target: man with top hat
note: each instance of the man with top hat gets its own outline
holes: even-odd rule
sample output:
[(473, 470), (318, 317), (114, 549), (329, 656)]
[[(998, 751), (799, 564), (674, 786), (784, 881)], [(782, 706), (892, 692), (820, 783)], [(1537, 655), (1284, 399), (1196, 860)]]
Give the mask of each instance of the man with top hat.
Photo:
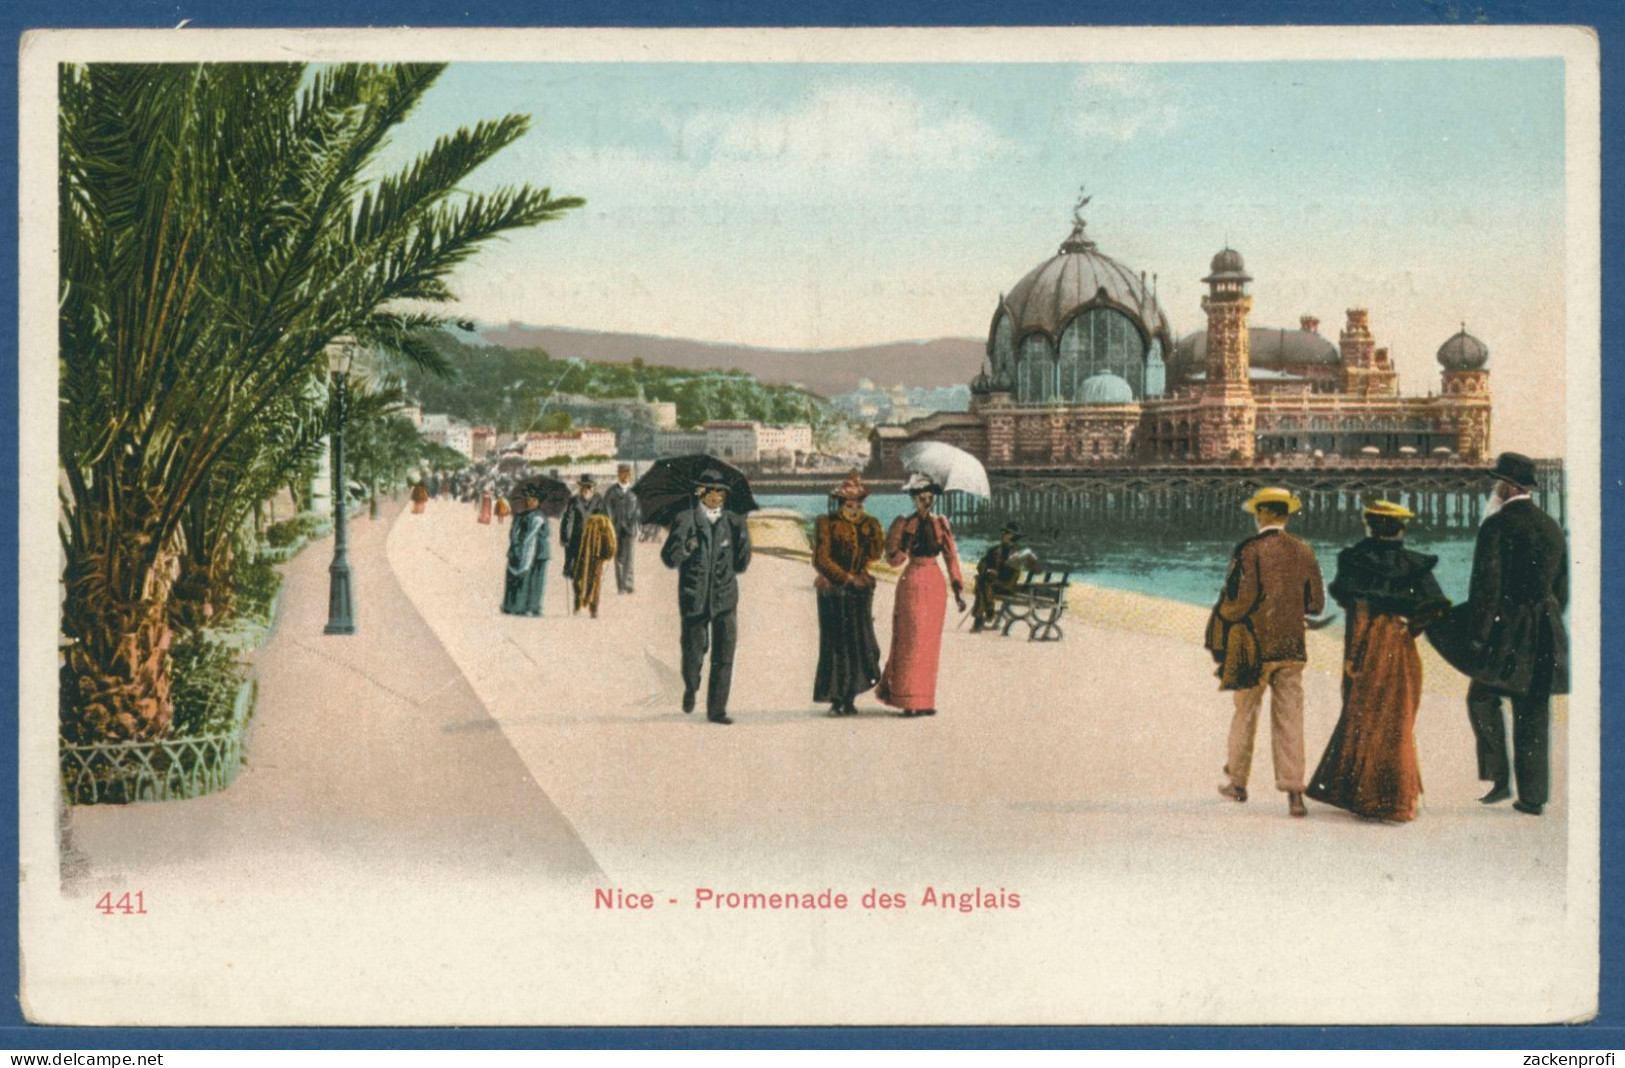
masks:
[(615, 574), (618, 594), (631, 594), (634, 587), (634, 548), (638, 537), (641, 515), (639, 502), (631, 487), (633, 468), (630, 463), (620, 463), (617, 469), (617, 481), (608, 488), (604, 495), (604, 502), (613, 525), (616, 538)]
[(559, 519), (559, 530), (564, 559), (563, 574), (572, 581), (572, 613), (591, 602), (592, 614), (596, 617), (596, 588), (590, 591), (583, 588), (583, 580), (589, 570), (596, 577), (596, 569), (589, 567), (587, 561), (578, 561), (589, 526), (588, 521), (592, 516), (607, 515), (603, 499), (597, 495), (595, 478), (589, 473), (584, 473), (578, 477), (576, 495), (571, 498)]
[(1228, 757), (1224, 770), (1227, 781), (1218, 788), (1221, 795), (1245, 803), (1258, 716), (1266, 689), (1270, 695), (1272, 753), (1276, 787), (1287, 794), (1291, 816), (1306, 817), (1302, 674), (1306, 661), (1306, 616), (1319, 615), (1326, 604), (1323, 580), (1314, 552), (1306, 543), (1286, 532), (1287, 517), (1301, 509), (1301, 501), (1287, 489), (1269, 487), (1258, 490), (1242, 507), (1256, 518), (1257, 533), (1239, 544), (1233, 552), (1225, 585), (1214, 611), (1213, 625), (1226, 632), (1239, 628), (1256, 652), (1249, 671), (1227, 679), (1221, 665), (1221, 688), (1233, 690), (1234, 711), (1228, 739)]
[(681, 672), (684, 683), (683, 712), (693, 712), (700, 683), (701, 670), (708, 648), (711, 660), (707, 691), (707, 716), (712, 723), (731, 724), (727, 711), (737, 634), (738, 574), (747, 569), (752, 555), (747, 520), (725, 509), (728, 486), (721, 471), (706, 468), (696, 481), (694, 506), (678, 514), (660, 554), (665, 565), (679, 572), (679, 606), (682, 619), (681, 642)]
[[(1493, 786), (1480, 800), (1489, 805), (1512, 798), (1511, 781), (1516, 778), (1517, 798), (1513, 807), (1525, 814), (1540, 816), (1550, 794), (1549, 752), (1550, 696), (1569, 692), (1569, 648), (1563, 616), (1567, 605), (1569, 570), (1563, 529), (1531, 500), (1537, 477), (1532, 459), (1506, 451), (1487, 473), (1496, 480), (1489, 512), (1477, 535), (1468, 600), (1428, 634), (1445, 658), (1472, 677), (1467, 696), (1469, 716), (1476, 740), (1479, 777)], [(1512, 743), (1509, 757), (1502, 699), (1509, 699), (1512, 710)]]
[(1023, 551), (1020, 545), (1022, 533), (1018, 523), (1010, 520), (1001, 529), (999, 542), (989, 548), (978, 561), (973, 606), (973, 632), (978, 632), (993, 624), (997, 615), (997, 595), (1011, 593), (1021, 578), (1021, 562), (1023, 558), (1031, 559), (1031, 554)]

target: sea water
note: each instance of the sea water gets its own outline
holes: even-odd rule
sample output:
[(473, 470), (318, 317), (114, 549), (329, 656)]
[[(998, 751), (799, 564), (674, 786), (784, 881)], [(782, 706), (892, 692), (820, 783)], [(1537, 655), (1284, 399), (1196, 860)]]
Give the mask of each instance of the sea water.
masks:
[[(1213, 604), (1224, 581), (1230, 555), (1236, 543), (1249, 534), (1248, 517), (1240, 515), (1235, 529), (1220, 536), (1181, 539), (1165, 536), (1137, 538), (1117, 532), (1090, 532), (1087, 528), (1028, 538), (1026, 544), (1040, 557), (1040, 563), (1070, 570), (1075, 581), (1205, 606)], [(1434, 573), (1447, 597), (1459, 604), (1467, 597), (1475, 539), (1471, 532), (1454, 531), (1435, 535), (1423, 528), (1412, 528), (1405, 542), (1408, 548), (1440, 557)], [(827, 512), (829, 498), (810, 494), (759, 496), (760, 507), (795, 511), (810, 519)], [(888, 528), (892, 520), (913, 511), (912, 499), (900, 493), (876, 494), (866, 499), (866, 510)], [(1352, 542), (1307, 538), (1318, 557), (1326, 582), (1333, 580), (1338, 552)], [(975, 563), (995, 539), (958, 534), (959, 552), (968, 583)]]

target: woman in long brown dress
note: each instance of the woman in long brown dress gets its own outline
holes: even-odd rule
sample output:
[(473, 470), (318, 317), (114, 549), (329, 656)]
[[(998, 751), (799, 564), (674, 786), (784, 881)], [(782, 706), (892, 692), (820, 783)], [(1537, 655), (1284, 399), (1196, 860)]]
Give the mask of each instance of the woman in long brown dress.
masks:
[(902, 488), (914, 498), (915, 514), (894, 520), (888, 532), (886, 547), (888, 563), (897, 568), (906, 566), (898, 585), (894, 609), (891, 649), (876, 694), (882, 702), (900, 709), (905, 717), (936, 715), (935, 696), (948, 589), (938, 557), (945, 560), (955, 601), (962, 612), (965, 608), (962, 577), (956, 547), (948, 519), (931, 511), (941, 487), (916, 474)]
[(1400, 822), (1414, 819), (1422, 786), (1414, 739), (1414, 723), (1421, 696), (1422, 670), (1414, 638), (1450, 606), (1432, 572), (1438, 557), (1406, 550), (1403, 541), (1405, 523), (1414, 513), (1393, 502), (1375, 501), (1366, 505), (1365, 518), (1369, 537), (1339, 553), (1337, 574), (1328, 591), (1346, 612), (1342, 714), (1307, 790), (1307, 796), (1368, 818)]
[(816, 518), (814, 555), (820, 639), (813, 700), (830, 703), (832, 716), (856, 715), (855, 698), (875, 686), (881, 674), (880, 652), (874, 629), (872, 606), (875, 580), (868, 570), (885, 552), (885, 536), (878, 520), (862, 509), (869, 492), (855, 472), (831, 493), (831, 514)]

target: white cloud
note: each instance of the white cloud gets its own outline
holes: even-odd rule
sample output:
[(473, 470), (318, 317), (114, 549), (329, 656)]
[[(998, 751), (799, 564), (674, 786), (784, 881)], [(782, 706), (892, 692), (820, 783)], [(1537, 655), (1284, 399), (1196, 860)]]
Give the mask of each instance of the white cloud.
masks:
[(1148, 68), (1128, 65), (1102, 65), (1088, 67), (1076, 77), (1068, 107), (1069, 125), (1076, 134), (1121, 142), (1130, 141), (1143, 135), (1160, 136), (1176, 130), (1190, 118), (1191, 109), (1161, 80)]
[(700, 165), (709, 164), (726, 173), (765, 168), (770, 172), (790, 170), (824, 181), (841, 182), (872, 177), (878, 171), (955, 168), (987, 162), (1009, 147), (992, 127), (972, 112), (930, 107), (913, 93), (893, 83), (876, 83), (822, 87), (792, 107), (681, 113), (663, 119), (684, 157)]

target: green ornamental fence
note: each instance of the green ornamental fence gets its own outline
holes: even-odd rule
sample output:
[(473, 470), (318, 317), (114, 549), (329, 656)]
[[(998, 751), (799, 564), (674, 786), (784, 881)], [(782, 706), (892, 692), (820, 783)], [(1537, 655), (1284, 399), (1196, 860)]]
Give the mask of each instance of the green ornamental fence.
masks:
[[(235, 692), (229, 717), (224, 728), (205, 734), (142, 742), (110, 742), (79, 744), (58, 740), (64, 798), (71, 805), (110, 804), (188, 799), (223, 790), (234, 781), (243, 764), (243, 738), (257, 699), (257, 681), (251, 670)], [(211, 640), (242, 656), (265, 644), (279, 621), (284, 591), (279, 586), (261, 619), (249, 618), (211, 633)], [(257, 554), (274, 563), (285, 563), (299, 553), (310, 541), (332, 532), (331, 516), (303, 512), (297, 517), (299, 528), (289, 543), (276, 546), (261, 544)], [(204, 722), (219, 722), (212, 708)], [(365, 503), (354, 506), (358, 515)]]
[(202, 735), (141, 742), (114, 742), (75, 744), (61, 739), (60, 754), (63, 791), (68, 804), (110, 804), (187, 799), (223, 790), (235, 779), (241, 768), (243, 736), (257, 697), (257, 680), (250, 674), (237, 689), (226, 728)]

